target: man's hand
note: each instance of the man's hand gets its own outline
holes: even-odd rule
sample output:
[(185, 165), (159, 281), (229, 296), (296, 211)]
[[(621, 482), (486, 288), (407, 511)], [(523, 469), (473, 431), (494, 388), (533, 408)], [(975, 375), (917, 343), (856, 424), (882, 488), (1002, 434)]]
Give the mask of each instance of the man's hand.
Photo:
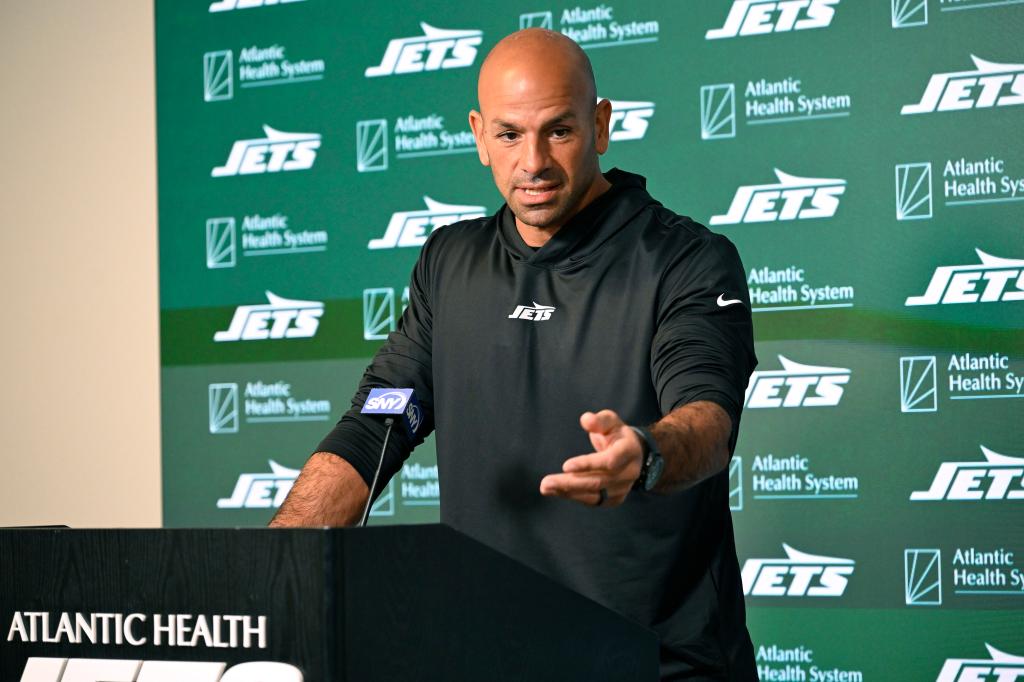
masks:
[[(639, 436), (611, 410), (603, 410), (597, 413), (585, 412), (579, 422), (588, 433), (596, 452), (571, 458), (563, 464), (563, 473), (544, 476), (539, 490), (543, 495), (562, 497), (592, 506), (616, 506), (623, 502), (640, 474), (643, 452)], [(721, 406), (711, 401), (697, 401), (677, 408), (649, 428), (663, 456), (665, 467), (653, 493), (670, 494), (693, 486), (725, 469), (730, 459), (729, 441), (732, 427), (731, 418)]]
[(563, 473), (545, 476), (540, 483), (540, 494), (571, 499), (590, 506), (618, 506), (623, 502), (640, 474), (643, 450), (639, 437), (612, 410), (603, 410), (597, 413), (587, 412), (580, 417), (581, 427), (588, 432), (595, 452), (570, 458), (563, 463)]

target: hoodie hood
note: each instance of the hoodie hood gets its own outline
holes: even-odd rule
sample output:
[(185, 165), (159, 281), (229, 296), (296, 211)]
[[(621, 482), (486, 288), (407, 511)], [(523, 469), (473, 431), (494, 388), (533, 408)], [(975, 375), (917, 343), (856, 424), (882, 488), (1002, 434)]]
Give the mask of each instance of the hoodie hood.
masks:
[(584, 259), (616, 234), (647, 206), (661, 204), (652, 198), (646, 190), (646, 178), (614, 168), (603, 175), (612, 184), (609, 189), (586, 206), (557, 231), (547, 243), (538, 249), (528, 246), (523, 240), (516, 226), (514, 215), (506, 203), (496, 213), (500, 243), (515, 258), (531, 265), (555, 269), (567, 266)]

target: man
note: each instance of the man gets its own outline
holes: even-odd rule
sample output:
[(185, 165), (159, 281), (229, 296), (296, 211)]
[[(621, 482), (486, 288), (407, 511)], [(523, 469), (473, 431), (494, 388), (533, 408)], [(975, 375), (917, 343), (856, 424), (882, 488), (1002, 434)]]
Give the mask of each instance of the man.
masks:
[[(479, 110), (469, 114), (481, 162), (490, 168), (507, 205), (492, 217), (460, 222), (431, 233), (412, 275), (409, 309), (367, 370), (351, 409), (311, 457), (271, 525), (341, 525), (356, 522), (367, 499), (385, 427), (357, 412), (371, 386), (413, 386), (422, 404), (428, 429), (436, 427), (443, 521), (660, 633), (663, 679), (756, 680), (728, 505), (728, 463), (735, 440), (745, 385), (756, 362), (743, 268), (734, 247), (726, 239), (662, 207), (644, 190), (644, 178), (614, 170), (602, 176), (598, 161), (609, 142), (610, 102), (598, 102), (589, 60), (572, 40), (551, 31), (527, 28), (500, 41), (482, 64), (478, 86)], [(393, 476), (416, 443), (395, 429), (383, 465), (383, 477)]]

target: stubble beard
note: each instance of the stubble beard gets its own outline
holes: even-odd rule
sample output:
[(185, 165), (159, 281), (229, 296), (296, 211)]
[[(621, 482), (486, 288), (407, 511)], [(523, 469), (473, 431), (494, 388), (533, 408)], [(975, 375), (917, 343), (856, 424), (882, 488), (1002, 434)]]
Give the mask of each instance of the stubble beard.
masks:
[[(538, 229), (560, 228), (578, 212), (580, 202), (593, 184), (595, 178), (592, 176), (584, 183), (575, 187), (573, 192), (563, 200), (541, 206), (538, 211), (533, 211), (528, 207), (520, 205), (510, 199), (516, 192), (515, 187), (511, 189), (509, 196), (506, 200), (510, 208), (520, 223)], [(542, 216), (549, 211), (554, 211), (546, 217)], [(563, 186), (566, 179), (562, 178)]]

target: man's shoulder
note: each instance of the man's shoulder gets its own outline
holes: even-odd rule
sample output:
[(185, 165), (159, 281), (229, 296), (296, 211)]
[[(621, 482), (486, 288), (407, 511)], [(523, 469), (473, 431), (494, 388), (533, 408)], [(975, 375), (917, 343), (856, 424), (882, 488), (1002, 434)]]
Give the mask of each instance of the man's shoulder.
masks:
[(701, 223), (686, 215), (680, 214), (660, 204), (656, 203), (647, 206), (641, 214), (644, 220), (644, 240), (656, 240), (667, 251), (694, 253), (699, 252), (735, 252), (735, 245), (725, 236), (711, 230)]

